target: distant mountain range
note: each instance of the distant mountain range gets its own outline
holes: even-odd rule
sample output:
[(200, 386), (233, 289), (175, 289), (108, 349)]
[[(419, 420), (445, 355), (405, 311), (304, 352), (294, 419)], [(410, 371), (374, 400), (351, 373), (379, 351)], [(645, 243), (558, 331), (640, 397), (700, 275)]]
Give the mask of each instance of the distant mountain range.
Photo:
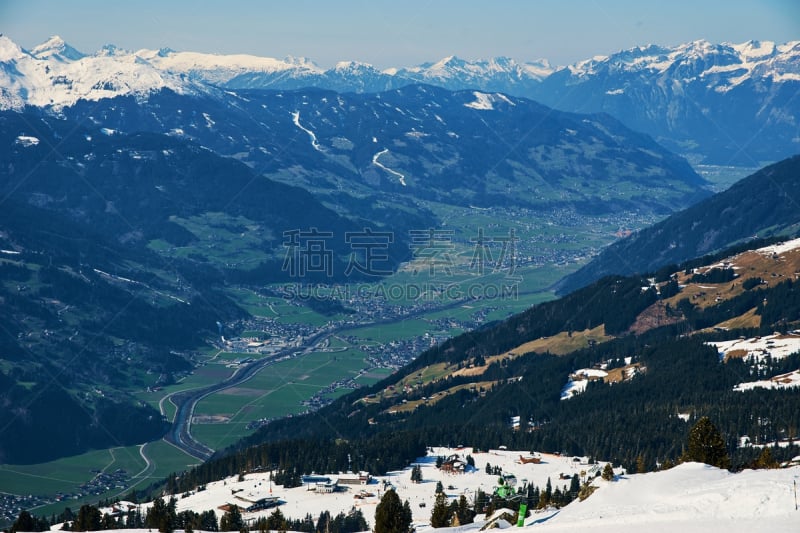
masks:
[(632, 128), (649, 133), (667, 147), (700, 163), (757, 166), (793, 155), (800, 147), (800, 118), (793, 100), (800, 86), (800, 41), (783, 44), (753, 41), (740, 44), (719, 44), (697, 41), (669, 48), (651, 45), (600, 56), (563, 67), (554, 67), (544, 60), (523, 64), (508, 58), (468, 61), (453, 57), (415, 67), (379, 69), (351, 60), (326, 70), (304, 58), (273, 59), (246, 55), (219, 55), (163, 50), (124, 51), (108, 45), (94, 55), (84, 55), (56, 36), (27, 52), (5, 37), (0, 37), (0, 107), (49, 106), (59, 109), (81, 100), (97, 100), (124, 94), (142, 97), (154, 90), (168, 88), (179, 94), (213, 93), (216, 89), (293, 89), (314, 87), (341, 92), (380, 92), (422, 82), (453, 90), (473, 89), (531, 98), (558, 109), (576, 112), (607, 112)]
[[(421, 84), (379, 93), (342, 94), (314, 89), (285, 91), (239, 90), (232, 94), (194, 96), (180, 95), (165, 88), (141, 100), (130, 97), (79, 102), (60, 111), (61, 116), (118, 131), (152, 131), (194, 141), (223, 155), (242, 160), (262, 174), (323, 193), (343, 211), (365, 218), (391, 219), (391, 213), (376, 206), (399, 202), (414, 212), (420, 208), (408, 199), (430, 200), (458, 206), (497, 207), (520, 206), (533, 209), (573, 208), (581, 213), (639, 212), (664, 214), (686, 206), (708, 195), (707, 184), (683, 159), (663, 149), (649, 137), (632, 131), (607, 115), (578, 115), (554, 110), (526, 99), (476, 91), (451, 91)], [(412, 221), (405, 216), (391, 223), (400, 230)], [(352, 194), (371, 201), (355, 202)]]
[(769, 42), (751, 41), (736, 45), (696, 41), (671, 48), (653, 46), (641, 47), (581, 62), (553, 73), (529, 95), (551, 106), (582, 112), (607, 112), (632, 128), (649, 133), (667, 147), (690, 158), (693, 162), (754, 167), (800, 153), (800, 108), (796, 100), (800, 84), (800, 41), (779, 45)]

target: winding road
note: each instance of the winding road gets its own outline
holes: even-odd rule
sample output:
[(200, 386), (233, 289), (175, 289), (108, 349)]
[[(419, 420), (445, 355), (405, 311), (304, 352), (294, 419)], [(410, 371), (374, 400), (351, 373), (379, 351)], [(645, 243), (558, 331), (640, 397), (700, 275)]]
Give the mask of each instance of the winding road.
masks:
[(280, 351), (270, 357), (256, 361), (240, 367), (230, 376), (221, 382), (202, 388), (178, 392), (170, 395), (170, 399), (177, 407), (172, 427), (164, 439), (173, 444), (195, 458), (202, 460), (207, 460), (213, 455), (214, 450), (194, 438), (191, 433), (191, 423), (194, 411), (198, 402), (211, 394), (242, 384), (250, 379), (265, 367), (312, 350), (320, 340), (339, 331), (350, 328), (344, 328), (324, 330), (306, 338), (301, 346), (293, 346)]
[[(244, 383), (266, 367), (288, 359), (312, 352), (318, 343), (325, 338), (345, 331), (367, 327), (392, 324), (430, 313), (431, 309), (421, 309), (406, 315), (365, 323), (344, 325), (322, 330), (304, 339), (301, 345), (286, 348), (269, 357), (241, 366), (230, 376), (221, 382), (201, 388), (178, 392), (169, 395), (169, 399), (177, 407), (172, 426), (164, 439), (193, 457), (204, 461), (209, 459), (215, 451), (193, 437), (191, 433), (191, 424), (195, 408), (199, 401), (212, 394)], [(471, 300), (459, 300), (438, 308), (437, 312), (466, 304)], [(544, 291), (522, 291), (520, 294), (532, 294)]]

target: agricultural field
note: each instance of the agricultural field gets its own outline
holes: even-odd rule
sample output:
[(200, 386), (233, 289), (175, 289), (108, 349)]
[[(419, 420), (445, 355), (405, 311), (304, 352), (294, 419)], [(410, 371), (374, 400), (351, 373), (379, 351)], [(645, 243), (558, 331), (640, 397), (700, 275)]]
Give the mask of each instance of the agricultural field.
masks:
[(185, 470), (198, 462), (173, 446), (163, 441), (156, 441), (142, 445), (98, 450), (37, 465), (0, 465), (0, 484), (5, 492), (13, 494), (34, 494), (54, 499), (60, 494), (62, 499), (30, 510), (38, 515), (45, 516), (61, 513), (66, 506), (75, 511), (83, 502), (96, 504), (99, 499), (121, 497), (134, 488), (141, 488), (165, 477), (171, 473)]
[(246, 427), (250, 422), (304, 412), (310, 407), (301, 403), (319, 394), (330, 398), (351, 390), (347, 387), (334, 385), (338, 382), (356, 378), (367, 366), (364, 353), (360, 350), (339, 348), (334, 351), (309, 353), (271, 365), (240, 386), (226, 389), (201, 400), (195, 409), (192, 433), (197, 439), (215, 449), (228, 445), (253, 431)]
[(145, 468), (145, 462), (139, 453), (138, 446), (127, 447), (93, 451), (79, 455), (34, 465), (0, 465), (0, 484), (5, 492), (17, 494), (40, 494), (45, 485), (51, 493), (59, 492), (74, 493), (78, 486), (94, 477), (91, 471), (112, 472), (120, 467), (133, 475)]
[(234, 369), (227, 367), (223, 364), (206, 364), (197, 368), (190, 374), (171, 385), (147, 391), (140, 391), (134, 394), (139, 399), (158, 409), (170, 420), (175, 416), (175, 406), (167, 399), (170, 395), (182, 391), (204, 387), (222, 381), (233, 373)]

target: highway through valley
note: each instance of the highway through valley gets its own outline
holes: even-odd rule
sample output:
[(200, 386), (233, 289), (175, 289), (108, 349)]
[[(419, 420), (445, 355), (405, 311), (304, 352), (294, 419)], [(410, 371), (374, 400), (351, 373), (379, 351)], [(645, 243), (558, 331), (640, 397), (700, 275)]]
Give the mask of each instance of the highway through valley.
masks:
[[(313, 352), (318, 343), (328, 337), (350, 330), (379, 325), (389, 325), (430, 313), (430, 309), (422, 309), (403, 315), (366, 323), (350, 324), (324, 329), (305, 338), (300, 345), (286, 348), (271, 356), (261, 359), (240, 367), (228, 378), (218, 383), (201, 388), (178, 392), (171, 395), (170, 399), (177, 407), (172, 426), (164, 439), (193, 457), (204, 461), (210, 458), (216, 451), (192, 437), (191, 430), (192, 420), (196, 406), (203, 398), (220, 391), (237, 386), (247, 381), (263, 369), (279, 362)], [(458, 300), (436, 309), (440, 311), (463, 305), (469, 301)], [(525, 294), (532, 294), (545, 291), (526, 291)]]

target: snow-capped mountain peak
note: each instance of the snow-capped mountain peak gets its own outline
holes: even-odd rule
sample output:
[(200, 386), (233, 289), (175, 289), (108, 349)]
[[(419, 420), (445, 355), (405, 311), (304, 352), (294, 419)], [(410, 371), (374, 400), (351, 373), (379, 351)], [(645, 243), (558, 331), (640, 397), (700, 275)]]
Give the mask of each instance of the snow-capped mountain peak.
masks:
[(0, 62), (6, 63), (25, 57), (27, 54), (15, 43), (9, 38), (3, 35), (0, 35)]
[(28, 105), (57, 109), (74, 104), (80, 100), (96, 100), (123, 95), (142, 97), (154, 91), (167, 88), (181, 94), (204, 92), (209, 90), (183, 80), (178, 76), (162, 71), (131, 53), (110, 45), (90, 57), (80, 53), (56, 35), (27, 53), (7, 37), (0, 36), (0, 109), (18, 109)]
[(508, 92), (514, 87), (522, 89), (529, 89), (551, 74), (554, 70), (545, 59), (530, 63), (519, 63), (513, 59), (501, 56), (483, 60), (465, 60), (453, 54), (434, 63), (427, 63), (414, 67), (384, 71), (398, 77), (442, 86), (451, 89), (477, 88), (482, 90)]
[(30, 50), (30, 54), (37, 59), (49, 59), (51, 58), (62, 61), (76, 61), (86, 56), (68, 44), (59, 36), (56, 35), (51, 37), (46, 41)]
[[(619, 74), (630, 75), (637, 73), (648, 76), (655, 74), (667, 75), (676, 80), (705, 79), (713, 80), (714, 88), (719, 91), (726, 90), (754, 76), (761, 78), (780, 76), (788, 71), (796, 73), (800, 65), (795, 57), (788, 61), (790, 55), (797, 53), (791, 43), (780, 46), (768, 41), (749, 41), (739, 44), (720, 43), (715, 44), (705, 40), (697, 40), (670, 48), (654, 45), (641, 46), (619, 51), (607, 56), (598, 56), (576, 63), (565, 68), (573, 77), (582, 78)], [(721, 77), (722, 72), (730, 75)]]
[(300, 57), (289, 55), (284, 58), (283, 62), (290, 65), (303, 68), (317, 72), (321, 72), (324, 70), (318, 66), (315, 62), (308, 58), (300, 56)]
[(124, 56), (130, 53), (128, 51), (120, 48), (113, 44), (109, 44), (111, 43), (105, 45), (98, 51), (93, 55), (99, 57), (107, 57)]
[(372, 64), (352, 60), (350, 61), (345, 61), (337, 62), (333, 70), (339, 73), (361, 73), (365, 72), (374, 73), (378, 72)]
[(751, 40), (744, 43), (732, 45), (732, 48), (736, 50), (742, 58), (751, 59), (760, 59), (774, 56), (778, 51), (775, 43), (770, 41), (763, 41)]
[(159, 50), (140, 50), (135, 53), (136, 56), (147, 61), (156, 69), (176, 75), (186, 75), (191, 79), (222, 86), (226, 85), (243, 76), (278, 75), (285, 73), (297, 73), (301, 75), (320, 74), (324, 71), (308, 59), (289, 57), (283, 60), (244, 54), (223, 55), (192, 52), (180, 52), (163, 48)]
[[(706, 130), (707, 139), (719, 138), (717, 130), (724, 127), (726, 138), (735, 130), (743, 133), (738, 145), (753, 147), (751, 131), (759, 131), (764, 153), (746, 164), (778, 159), (798, 150), (796, 125), (800, 117), (790, 102), (800, 80), (800, 40), (782, 44), (753, 40), (737, 44), (698, 40), (674, 46), (647, 44), (581, 61), (565, 67), (553, 67), (545, 60), (522, 62), (504, 56), (474, 60), (451, 55), (437, 61), (409, 67), (380, 69), (359, 61), (344, 61), (327, 70), (302, 57), (274, 58), (243, 54), (227, 55), (176, 51), (169, 49), (127, 51), (109, 44), (90, 56), (83, 55), (55, 35), (28, 53), (7, 37), (0, 36), (0, 108), (20, 108), (26, 105), (60, 108), (84, 99), (94, 100), (122, 95), (142, 96), (166, 88), (179, 93), (208, 93), (217, 89), (296, 89), (314, 87), (342, 92), (377, 92), (400, 88), (415, 83), (434, 85), (456, 91), (466, 90), (526, 97), (573, 112), (608, 112), (629, 126), (646, 132), (680, 152), (687, 146), (703, 144), (697, 132)], [(734, 90), (741, 93), (733, 110), (724, 95)], [(701, 158), (718, 148), (703, 147)], [(734, 148), (719, 148), (723, 154)]]

